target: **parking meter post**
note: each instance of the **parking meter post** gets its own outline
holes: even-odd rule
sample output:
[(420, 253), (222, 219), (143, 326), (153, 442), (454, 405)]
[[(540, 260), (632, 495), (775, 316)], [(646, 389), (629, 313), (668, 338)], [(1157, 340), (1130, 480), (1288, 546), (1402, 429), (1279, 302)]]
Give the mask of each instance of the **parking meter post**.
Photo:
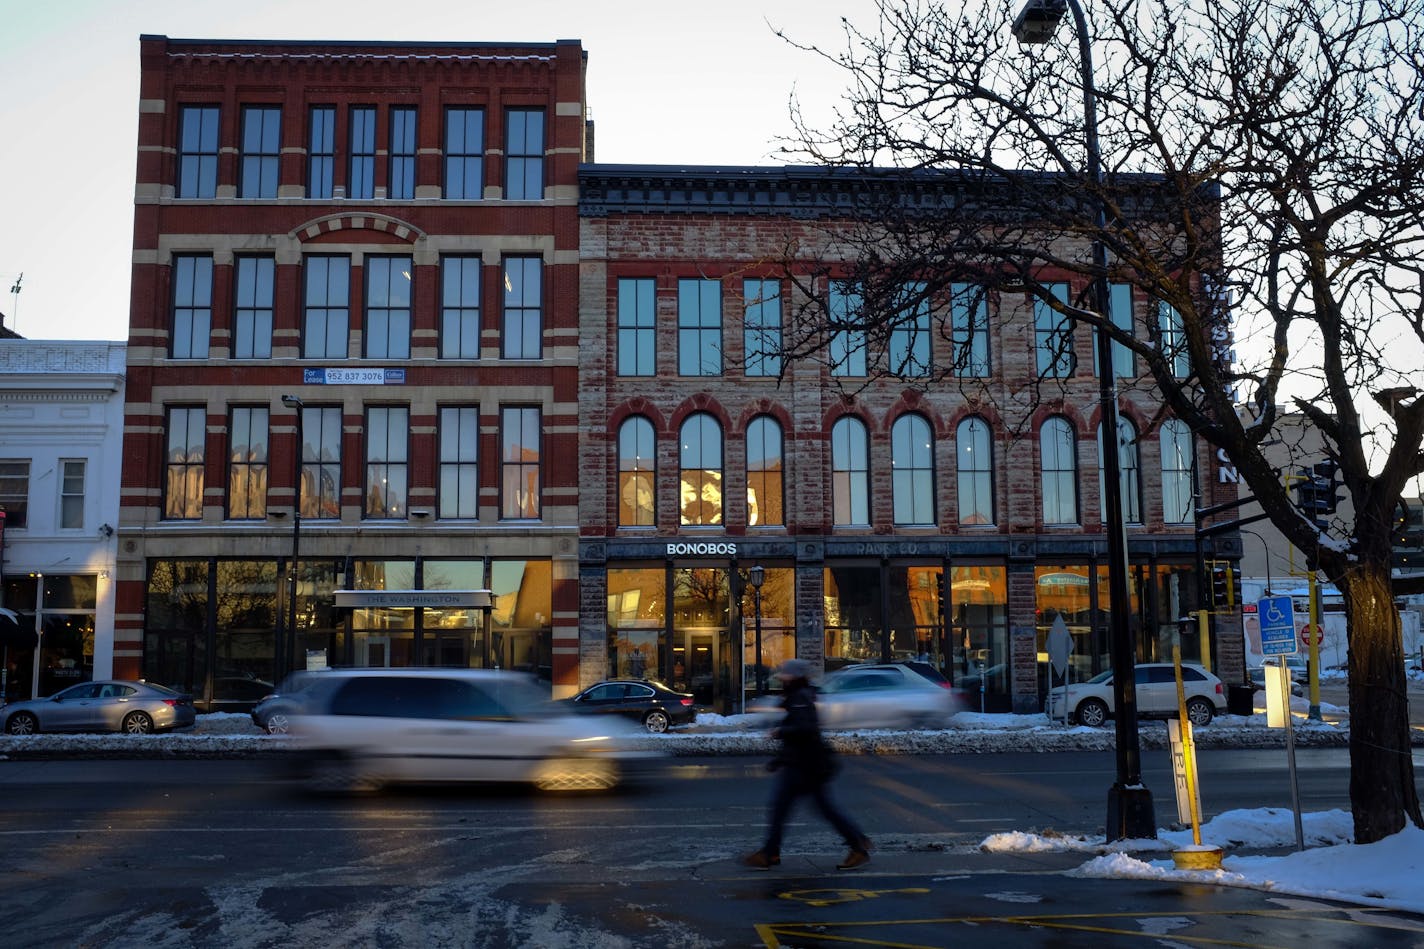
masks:
[(1309, 719), (1315, 721), (1322, 721), (1319, 688), (1319, 672), (1320, 644), (1323, 628), (1321, 624), (1320, 595), (1317, 574), (1313, 570), (1308, 577), (1310, 632), (1307, 636)]

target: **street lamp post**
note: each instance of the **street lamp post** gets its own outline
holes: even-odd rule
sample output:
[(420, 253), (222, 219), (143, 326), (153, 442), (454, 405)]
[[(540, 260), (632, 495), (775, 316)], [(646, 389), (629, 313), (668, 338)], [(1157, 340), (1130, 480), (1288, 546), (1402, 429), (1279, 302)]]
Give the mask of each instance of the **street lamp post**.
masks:
[[(1109, 790), (1106, 835), (1107, 840), (1156, 838), (1156, 827), (1151, 792), (1142, 784), (1134, 673), (1134, 646), (1130, 622), (1131, 604), (1129, 595), (1127, 537), (1122, 508), (1121, 469), (1117, 438), (1119, 416), (1112, 339), (1102, 328), (1095, 333), (1101, 408), (1100, 429), (1112, 443), (1103, 445), (1103, 490), (1106, 514), (1110, 649), (1115, 711), (1117, 780)], [(1103, 176), (1099, 147), (1090, 35), (1079, 0), (1028, 0), (1014, 21), (1013, 32), (1020, 43), (1047, 43), (1067, 10), (1072, 12), (1079, 46), (1088, 173), (1094, 188), (1101, 188)], [(1107, 252), (1101, 236), (1107, 227), (1107, 207), (1099, 192), (1095, 205), (1096, 234), (1092, 243), (1093, 279), (1091, 285), (1091, 307), (1104, 320), (1108, 312)]]
[(760, 698), (764, 692), (763, 649), (761, 603), (761, 590), (765, 577), (765, 568), (758, 564), (748, 569), (749, 581), (753, 589), (755, 639), (754, 643), (755, 657), (755, 697)]
[(293, 501), (292, 514), (293, 526), (291, 559), (289, 565), (289, 604), (285, 637), (278, 637), (277, 675), (278, 681), (289, 671), (287, 667), (294, 650), (297, 637), (298, 584), (298, 565), (301, 518), (301, 484), (303, 444), (303, 401), (295, 395), (282, 395), (282, 401), (285, 406), (294, 409), (296, 416), (296, 434), (293, 452)]

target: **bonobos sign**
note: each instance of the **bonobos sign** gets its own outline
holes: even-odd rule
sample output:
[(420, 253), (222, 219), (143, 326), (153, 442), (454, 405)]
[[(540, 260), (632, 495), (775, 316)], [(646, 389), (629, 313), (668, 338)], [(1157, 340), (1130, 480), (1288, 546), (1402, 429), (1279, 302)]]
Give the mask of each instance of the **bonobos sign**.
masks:
[(674, 542), (667, 544), (666, 549), (667, 556), (672, 557), (701, 556), (737, 556), (737, 544), (730, 542)]

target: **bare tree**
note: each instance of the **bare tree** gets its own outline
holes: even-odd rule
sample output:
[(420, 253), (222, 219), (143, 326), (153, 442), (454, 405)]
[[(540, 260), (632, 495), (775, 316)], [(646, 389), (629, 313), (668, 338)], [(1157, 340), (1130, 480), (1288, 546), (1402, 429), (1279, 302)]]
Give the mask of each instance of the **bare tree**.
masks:
[[(1271, 521), (1343, 594), (1349, 628), (1352, 796), (1356, 841), (1370, 843), (1421, 819), (1411, 760), (1401, 627), (1391, 590), (1391, 534), (1401, 493), (1424, 469), (1424, 382), (1424, 8), (1412, 0), (1218, 0), (1190, 5), (1107, 0), (1091, 4), (1092, 89), (1103, 164), (1100, 182), (1086, 171), (1083, 69), (1072, 28), (1064, 27), (1048, 46), (1021, 48), (1010, 34), (1016, 8), (998, 0), (967, 5), (880, 0), (878, 23), (846, 26), (843, 49), (796, 45), (843, 67), (849, 92), (831, 117), (816, 123), (793, 101), (796, 134), (784, 151), (795, 160), (858, 168), (897, 181), (898, 198), (881, 203), (842, 239), (855, 245), (869, 332), (883, 342), (910, 308), (894, 297), (909, 283), (928, 306), (942, 304), (957, 282), (1029, 294), (1131, 350), (1168, 409), (1228, 456)], [(1322, 528), (1264, 454), (1282, 412), (1303, 414), (1317, 429), (1353, 503), (1353, 521), (1333, 518)], [(1084, 297), (1059, 300), (1048, 281), (1097, 276), (1093, 242), (1107, 249), (1107, 278), (1162, 304), (1147, 315), (1145, 335), (1126, 331)], [(785, 347), (791, 355), (827, 354), (837, 314), (813, 306), (798, 315)], [(953, 365), (937, 369), (936, 382), (958, 378)], [(942, 318), (938, 330), (951, 338), (956, 328)]]

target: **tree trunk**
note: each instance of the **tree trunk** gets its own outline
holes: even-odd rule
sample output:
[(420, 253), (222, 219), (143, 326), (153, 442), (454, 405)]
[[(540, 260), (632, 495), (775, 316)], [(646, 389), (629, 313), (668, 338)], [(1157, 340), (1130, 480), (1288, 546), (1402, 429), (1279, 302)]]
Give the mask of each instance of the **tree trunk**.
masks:
[(1392, 599), (1389, 563), (1357, 562), (1352, 570), (1336, 582), (1343, 595), (1349, 631), (1350, 792), (1356, 844), (1368, 844), (1403, 830), (1406, 818), (1424, 828), (1414, 777), (1401, 623)]

